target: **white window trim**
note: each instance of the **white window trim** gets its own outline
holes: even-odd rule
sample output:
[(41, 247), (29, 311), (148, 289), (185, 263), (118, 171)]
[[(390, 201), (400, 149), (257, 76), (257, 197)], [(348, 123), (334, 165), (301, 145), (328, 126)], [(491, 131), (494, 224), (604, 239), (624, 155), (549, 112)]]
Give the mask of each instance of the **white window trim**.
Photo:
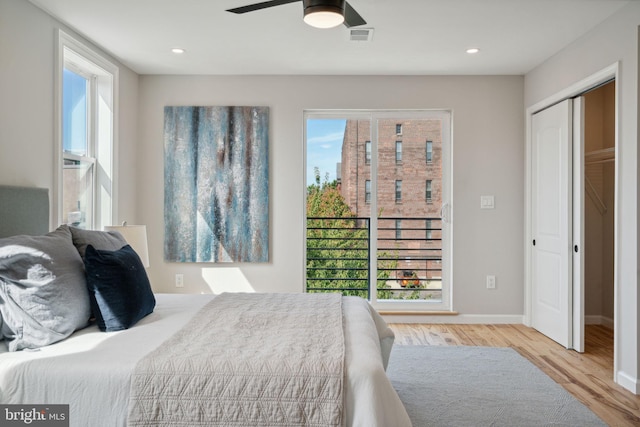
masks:
[[(111, 225), (117, 216), (117, 168), (114, 162), (118, 157), (118, 140), (117, 136), (118, 122), (118, 98), (119, 68), (114, 64), (85, 44), (61, 30), (57, 30), (56, 35), (55, 69), (54, 118), (54, 153), (53, 186), (51, 199), (50, 223), (53, 229), (63, 222), (62, 214), (63, 162), (62, 116), (62, 92), (63, 70), (65, 66), (65, 56), (72, 56), (71, 61), (78, 61), (79, 69), (92, 69), (96, 75), (109, 76), (111, 84), (111, 90), (105, 94), (110, 107), (105, 115), (98, 112), (92, 112), (92, 127), (98, 120), (108, 120), (108, 132), (99, 136), (100, 141), (106, 140), (111, 149), (105, 151), (97, 147), (90, 147), (91, 157), (97, 158), (99, 165), (94, 172), (94, 221), (93, 228), (100, 229), (105, 225)], [(110, 207), (102, 206), (95, 206), (95, 201), (105, 197), (109, 197)]]

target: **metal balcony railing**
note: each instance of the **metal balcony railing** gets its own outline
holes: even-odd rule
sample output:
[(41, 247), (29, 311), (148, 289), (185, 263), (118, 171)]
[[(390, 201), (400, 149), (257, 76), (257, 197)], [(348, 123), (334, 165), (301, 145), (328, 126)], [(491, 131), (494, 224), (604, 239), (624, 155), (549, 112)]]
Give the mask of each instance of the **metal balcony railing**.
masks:
[[(440, 299), (442, 290), (442, 226), (440, 218), (405, 218), (379, 217), (376, 242), (377, 246), (375, 267), (377, 299)], [(371, 234), (369, 218), (353, 217), (331, 218), (307, 217), (307, 250), (306, 283), (308, 292), (340, 292), (345, 295), (355, 295), (371, 299), (369, 283), (374, 274), (371, 270)]]

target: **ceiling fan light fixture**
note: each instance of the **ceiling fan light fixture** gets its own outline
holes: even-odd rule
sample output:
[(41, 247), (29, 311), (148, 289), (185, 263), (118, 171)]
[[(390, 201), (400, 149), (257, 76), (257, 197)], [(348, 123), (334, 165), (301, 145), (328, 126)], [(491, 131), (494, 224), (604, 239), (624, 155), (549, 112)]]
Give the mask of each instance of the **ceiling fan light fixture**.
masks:
[(331, 28), (341, 25), (344, 21), (344, 0), (304, 0), (304, 22), (311, 26), (324, 29)]

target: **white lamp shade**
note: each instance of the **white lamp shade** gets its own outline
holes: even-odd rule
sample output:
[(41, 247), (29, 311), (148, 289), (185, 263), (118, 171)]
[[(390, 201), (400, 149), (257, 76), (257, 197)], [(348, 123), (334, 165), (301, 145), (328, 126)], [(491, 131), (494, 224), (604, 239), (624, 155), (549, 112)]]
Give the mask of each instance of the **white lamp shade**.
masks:
[(336, 27), (344, 22), (344, 17), (342, 14), (332, 11), (317, 11), (305, 15), (303, 19), (305, 23), (311, 26), (318, 28), (324, 29)]
[(145, 268), (149, 268), (149, 260), (147, 240), (146, 225), (123, 225), (121, 226), (104, 226), (105, 231), (116, 231), (120, 233), (140, 258)]

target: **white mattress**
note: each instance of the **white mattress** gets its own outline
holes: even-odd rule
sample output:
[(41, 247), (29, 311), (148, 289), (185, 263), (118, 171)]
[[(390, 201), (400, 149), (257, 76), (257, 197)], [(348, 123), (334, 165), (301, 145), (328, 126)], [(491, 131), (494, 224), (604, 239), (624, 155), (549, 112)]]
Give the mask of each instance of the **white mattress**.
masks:
[[(63, 341), (36, 351), (8, 352), (4, 343), (0, 343), (0, 402), (8, 404), (70, 404), (70, 425), (79, 427), (94, 426), (126, 426), (131, 373), (137, 361), (183, 327), (199, 309), (212, 299), (212, 295), (156, 294), (157, 306), (153, 313), (128, 330), (108, 333), (101, 332), (94, 326), (79, 331)], [(361, 299), (346, 297), (345, 302), (345, 400), (345, 425), (366, 427), (407, 426), (411, 424), (402, 404), (384, 372), (393, 337), (383, 320)]]

